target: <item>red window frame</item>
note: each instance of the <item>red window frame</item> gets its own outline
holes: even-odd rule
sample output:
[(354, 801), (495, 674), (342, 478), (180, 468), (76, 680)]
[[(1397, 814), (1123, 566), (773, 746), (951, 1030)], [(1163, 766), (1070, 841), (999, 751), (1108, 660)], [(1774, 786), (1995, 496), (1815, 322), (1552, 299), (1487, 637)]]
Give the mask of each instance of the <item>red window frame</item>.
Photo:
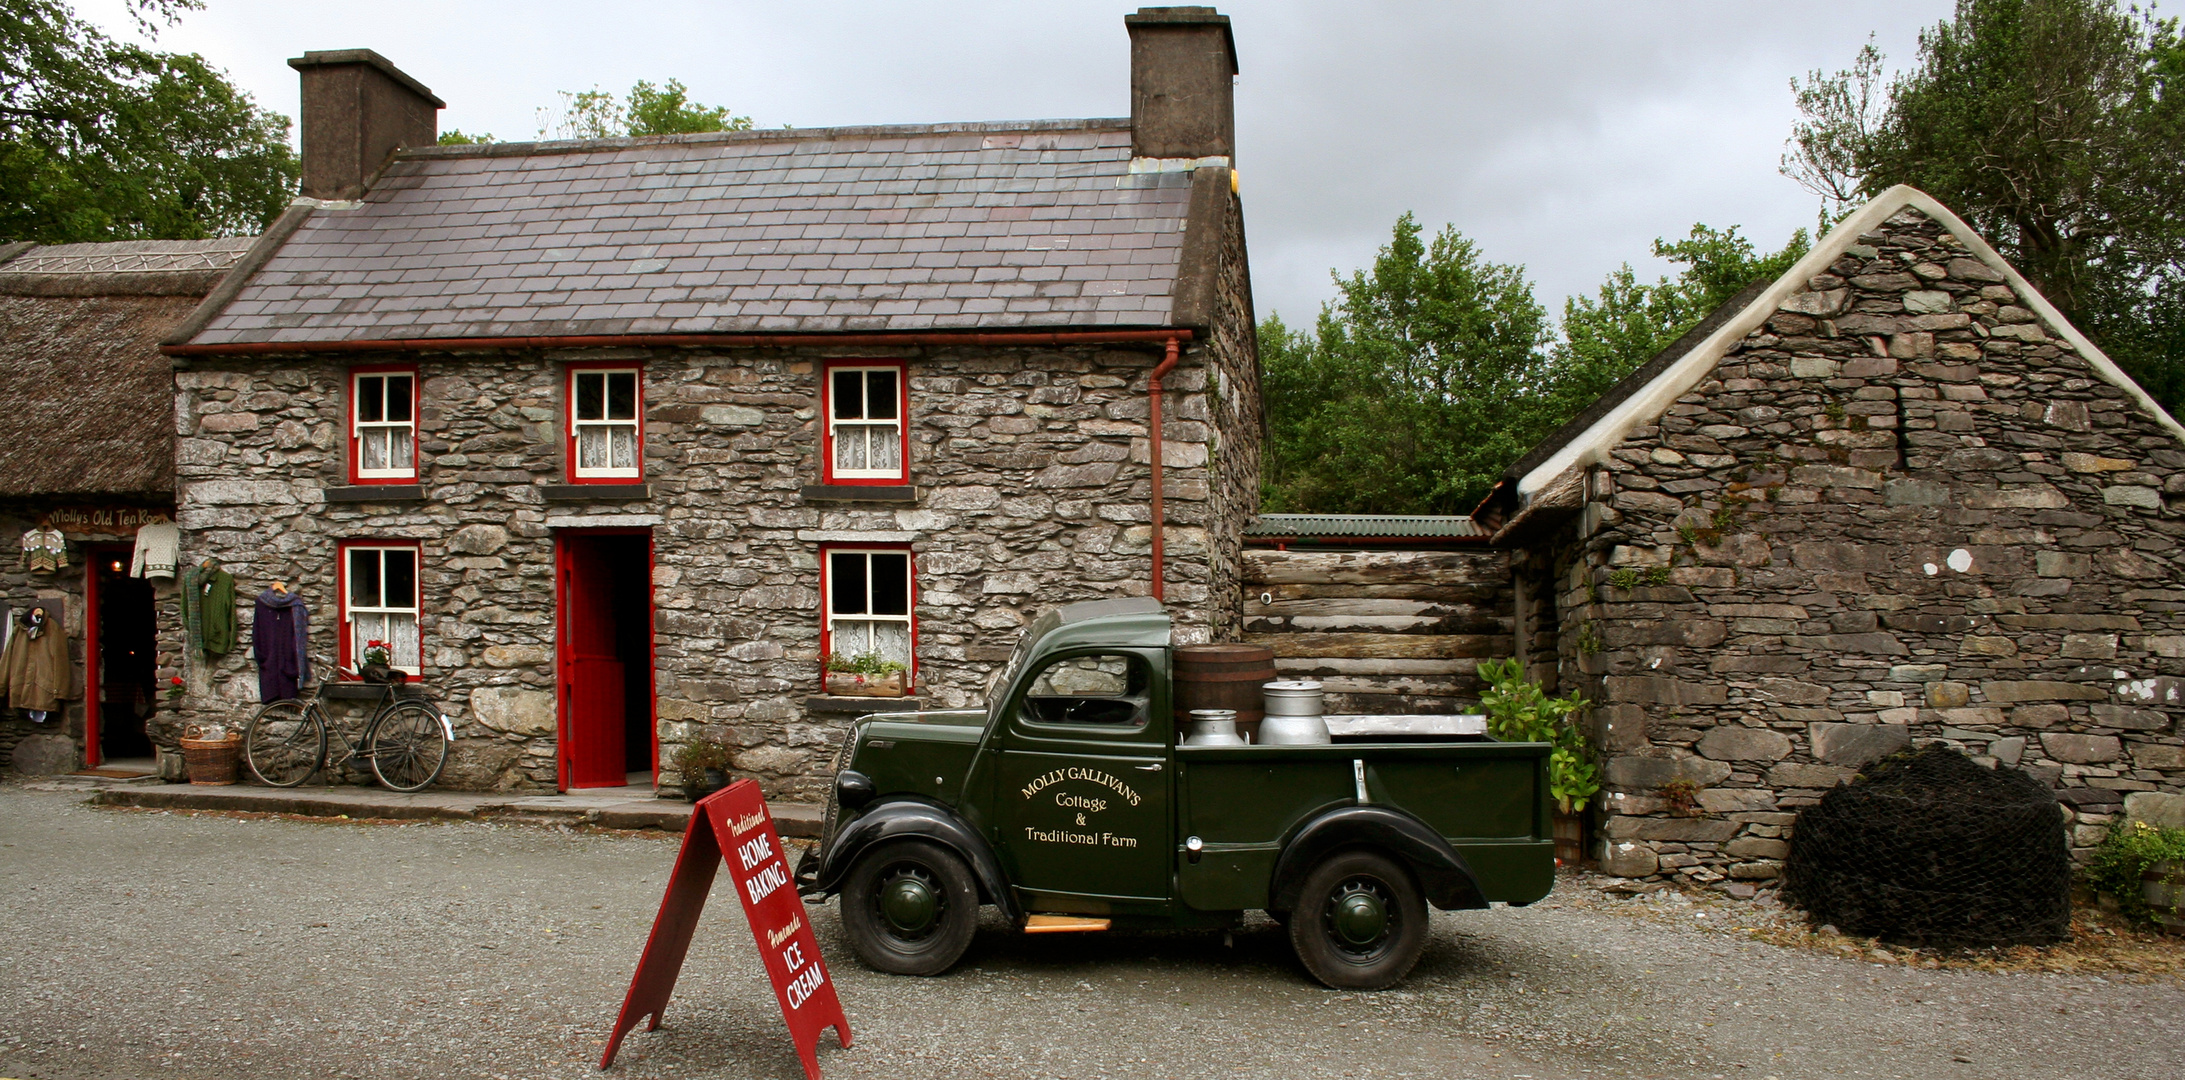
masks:
[[(563, 364), (561, 391), (563, 403), (561, 412), (565, 437), (565, 478), (569, 484), (642, 484), (645, 470), (646, 406), (646, 371), (643, 361), (583, 361)], [(636, 376), (635, 454), (636, 464), (634, 475), (586, 476), (578, 474), (576, 378), (584, 372), (634, 372)]]
[[(414, 364), (355, 365), (347, 370), (345, 395), (346, 405), (348, 457), (348, 482), (353, 485), (401, 485), (418, 483), (421, 472), (420, 440), (422, 392), (418, 369)], [(359, 416), (358, 379), (376, 375), (408, 375), (411, 380), (411, 409), (412, 465), (407, 475), (366, 477), (362, 475)]]
[[(845, 359), (828, 361), (822, 365), (820, 395), (821, 475), (823, 485), (860, 486), (902, 486), (910, 483), (910, 449), (908, 435), (908, 362), (899, 360), (875, 359), (860, 360)], [(892, 369), (896, 372), (898, 396), (898, 425), (900, 474), (893, 477), (842, 477), (836, 475), (833, 406), (835, 372), (848, 369)]]
[(820, 583), (820, 683), (823, 694), (825, 689), (825, 660), (834, 650), (831, 609), (831, 555), (851, 553), (898, 552), (906, 556), (908, 575), (907, 619), (909, 646), (904, 684), (906, 693), (913, 692), (918, 685), (918, 619), (916, 613), (918, 591), (916, 557), (909, 542), (843, 542), (822, 544), (819, 549)]
[(360, 649), (353, 649), (349, 580), (351, 551), (355, 549), (407, 549), (415, 553), (414, 571), (417, 596), (418, 641), (417, 654), (406, 664), (401, 656), (391, 656), (392, 666), (406, 671), (406, 681), (416, 681), (422, 677), (424, 644), (423, 623), (423, 574), (422, 543), (416, 540), (359, 537), (337, 541), (335, 583), (337, 606), (338, 649), (335, 676), (352, 680), (358, 677), (338, 671), (344, 666), (354, 670), (361, 666)]

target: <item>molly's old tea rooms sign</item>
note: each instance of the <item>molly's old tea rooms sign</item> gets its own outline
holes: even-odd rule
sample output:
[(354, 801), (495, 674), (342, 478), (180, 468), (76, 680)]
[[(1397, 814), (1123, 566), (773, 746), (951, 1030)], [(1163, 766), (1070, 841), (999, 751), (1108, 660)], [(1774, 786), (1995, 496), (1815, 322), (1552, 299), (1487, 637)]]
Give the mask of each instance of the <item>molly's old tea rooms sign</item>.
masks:
[(47, 513), (42, 517), (49, 527), (68, 534), (111, 535), (133, 535), (143, 526), (170, 521), (171, 514), (165, 510), (134, 507), (61, 507)]

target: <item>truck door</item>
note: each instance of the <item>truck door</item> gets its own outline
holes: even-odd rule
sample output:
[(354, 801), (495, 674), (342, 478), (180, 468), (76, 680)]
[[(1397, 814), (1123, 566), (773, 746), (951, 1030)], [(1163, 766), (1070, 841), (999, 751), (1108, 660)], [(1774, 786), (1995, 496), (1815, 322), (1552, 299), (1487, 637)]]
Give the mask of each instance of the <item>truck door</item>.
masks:
[(1052, 657), (1018, 685), (1024, 688), (1002, 719), (991, 820), (1013, 881), (1033, 910), (1103, 914), (1108, 900), (1167, 901), (1174, 850), (1170, 806), (1170, 719), (1164, 679), (1155, 678), (1160, 650), (1078, 650)]

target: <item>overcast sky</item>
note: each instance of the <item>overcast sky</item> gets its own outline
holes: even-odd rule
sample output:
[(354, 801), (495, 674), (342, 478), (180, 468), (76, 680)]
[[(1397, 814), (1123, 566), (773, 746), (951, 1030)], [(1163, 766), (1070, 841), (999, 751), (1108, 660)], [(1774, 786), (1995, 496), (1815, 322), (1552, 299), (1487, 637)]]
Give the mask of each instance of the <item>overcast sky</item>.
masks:
[[(1306, 324), (1332, 292), (1328, 270), (1363, 267), (1406, 209), (1431, 229), (1453, 223), (1496, 261), (1524, 264), (1552, 311), (1626, 260), (1651, 277), (1669, 268), (1646, 255), (1652, 238), (1683, 235), (1694, 222), (1738, 227), (1770, 248), (1815, 218), (1818, 202), (1776, 171), (1794, 113), (1788, 80), (1816, 68), (1844, 68), (1871, 32), (1893, 67), (1913, 60), (1918, 30), (1948, 15), (1949, 0), (1844, 0), (1826, 5), (1780, 2), (1327, 2), (1233, 0), (1218, 7), (1231, 16), (1240, 59), (1238, 157), (1259, 312)], [(212, 0), (159, 37), (161, 48), (202, 53), (271, 110), (295, 116), (298, 78), (284, 61), (307, 50), (372, 47), (448, 101), (440, 126), (522, 140), (537, 137), (536, 109), (558, 103), (556, 92), (679, 78), (699, 103), (726, 105), (764, 126), (934, 122), (1128, 115), (1128, 47), (1122, 17), (1134, 4), (1083, 0), (936, 2), (593, 0), (363, 0), (340, 4), (286, 0)], [(119, 36), (135, 37), (119, 0), (77, 0), (80, 12)]]

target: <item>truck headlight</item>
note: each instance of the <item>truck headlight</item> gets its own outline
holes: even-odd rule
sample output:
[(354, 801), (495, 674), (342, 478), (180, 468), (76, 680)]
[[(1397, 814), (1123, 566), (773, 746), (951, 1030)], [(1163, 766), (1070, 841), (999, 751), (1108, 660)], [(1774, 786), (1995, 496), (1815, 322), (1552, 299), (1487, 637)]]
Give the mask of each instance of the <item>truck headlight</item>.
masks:
[(856, 809), (870, 802), (877, 793), (875, 785), (870, 778), (859, 772), (845, 769), (838, 774), (835, 781), (835, 793), (838, 804), (849, 809)]

